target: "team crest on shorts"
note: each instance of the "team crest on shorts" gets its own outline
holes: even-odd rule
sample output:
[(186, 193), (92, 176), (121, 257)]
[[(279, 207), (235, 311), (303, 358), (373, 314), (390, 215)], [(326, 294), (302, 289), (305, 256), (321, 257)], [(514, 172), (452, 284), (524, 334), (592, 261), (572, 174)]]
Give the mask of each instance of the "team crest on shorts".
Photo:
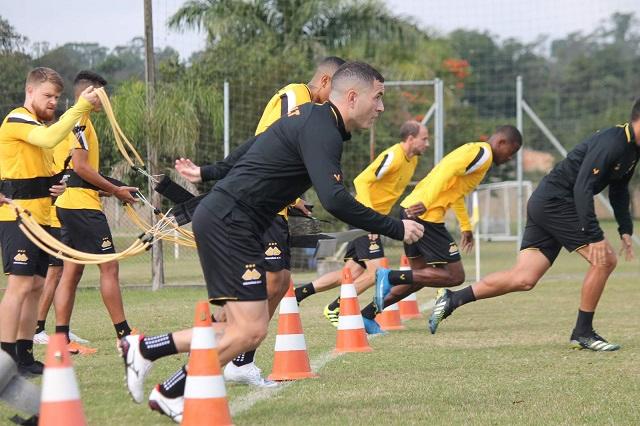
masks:
[(103, 241), (101, 245), (102, 249), (105, 250), (110, 249), (113, 245), (111, 241), (107, 238), (103, 238)]
[(256, 264), (249, 264), (245, 266), (246, 270), (242, 277), (244, 281), (243, 285), (252, 285), (261, 283), (261, 276), (260, 272), (256, 268)]
[(282, 253), (280, 249), (278, 247), (276, 242), (271, 242), (267, 244), (269, 246), (265, 253), (267, 259), (275, 259), (279, 258), (280, 254)]
[(374, 241), (371, 241), (370, 244), (369, 248), (369, 252), (376, 252), (380, 250), (380, 246)]
[(457, 244), (454, 242), (450, 243), (449, 253), (451, 257), (452, 256), (456, 255), (460, 252), (459, 251)]
[(14, 264), (26, 264), (29, 259), (27, 255), (25, 250), (18, 250), (18, 252), (14, 258)]

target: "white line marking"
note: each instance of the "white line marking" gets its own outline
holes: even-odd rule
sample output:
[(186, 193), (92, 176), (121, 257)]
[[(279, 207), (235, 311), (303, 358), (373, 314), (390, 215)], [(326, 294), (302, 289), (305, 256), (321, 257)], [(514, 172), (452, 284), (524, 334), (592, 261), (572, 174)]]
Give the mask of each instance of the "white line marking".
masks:
[[(240, 397), (230, 403), (230, 411), (232, 418), (252, 408), (257, 403), (272, 397), (295, 383), (299, 382), (298, 379), (293, 381), (287, 381), (279, 382), (278, 387), (268, 388), (259, 388), (242, 397)], [(311, 370), (316, 373), (327, 364), (344, 354), (335, 354), (328, 352), (316, 357), (310, 361)], [(425, 311), (431, 309), (434, 305), (435, 299), (430, 300), (419, 307), (420, 311)], [(369, 340), (377, 337), (377, 335), (368, 336)]]

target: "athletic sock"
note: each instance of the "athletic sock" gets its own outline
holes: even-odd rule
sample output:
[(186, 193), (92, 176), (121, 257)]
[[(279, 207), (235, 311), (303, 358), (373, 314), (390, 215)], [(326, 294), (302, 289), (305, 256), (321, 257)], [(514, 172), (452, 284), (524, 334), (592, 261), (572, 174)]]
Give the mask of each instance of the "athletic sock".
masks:
[(340, 307), (340, 298), (338, 298), (336, 299), (328, 305), (329, 310), (335, 310)]
[(165, 334), (156, 336), (143, 338), (140, 343), (140, 354), (145, 358), (149, 360), (154, 361), (162, 357), (179, 353), (178, 352), (173, 339), (172, 334)]
[(11, 356), (13, 360), (17, 362), (18, 361), (16, 349), (16, 343), (0, 342), (0, 348)]
[(413, 274), (411, 270), (405, 270), (399, 271), (391, 270), (388, 276), (390, 285), (413, 284)]
[(122, 322), (114, 325), (115, 331), (116, 329), (117, 337), (120, 339), (124, 337), (129, 335), (131, 332), (131, 330), (126, 320)]
[(25, 365), (30, 365), (34, 363), (35, 359), (33, 355), (33, 341), (24, 339), (18, 339), (16, 343), (16, 352), (17, 358), (19, 362)]
[(240, 355), (234, 359), (232, 361), (233, 364), (238, 367), (252, 363), (254, 360), (256, 350), (251, 350)]
[(593, 328), (593, 324), (594, 312), (586, 312), (579, 309), (576, 324), (574, 331), (574, 334), (578, 336), (589, 336), (592, 332)]
[(371, 303), (365, 307), (361, 312), (362, 317), (367, 319), (374, 320), (376, 315), (375, 310), (373, 303)]
[(184, 395), (187, 374), (185, 366), (183, 366), (173, 375), (163, 383), (161, 385), (159, 390), (162, 395), (169, 398), (176, 398), (180, 397)]
[(307, 284), (295, 288), (294, 290), (296, 297), (297, 302), (299, 303), (308, 297), (314, 294), (315, 294), (315, 289), (313, 285), (313, 283), (307, 283)]
[(63, 333), (65, 334), (67, 343), (71, 342), (70, 341), (69, 335), (70, 327), (69, 325), (56, 325), (55, 330), (56, 333)]
[(468, 286), (460, 290), (452, 292), (451, 299), (451, 306), (455, 309), (465, 304), (476, 301), (475, 296), (473, 292), (472, 286)]
[(38, 320), (36, 329), (35, 334), (37, 334), (45, 330), (45, 326), (46, 320)]

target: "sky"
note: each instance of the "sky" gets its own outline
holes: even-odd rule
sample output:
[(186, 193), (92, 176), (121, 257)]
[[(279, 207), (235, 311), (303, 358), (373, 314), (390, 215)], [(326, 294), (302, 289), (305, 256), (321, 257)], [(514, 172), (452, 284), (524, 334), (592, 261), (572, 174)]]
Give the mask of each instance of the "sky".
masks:
[[(579, 31), (586, 34), (616, 12), (630, 13), (637, 10), (638, 0), (599, 0), (588, 2), (580, 0), (383, 0), (394, 14), (413, 17), (420, 27), (435, 30), (438, 34), (445, 35), (455, 29), (486, 30), (503, 40), (512, 37), (524, 42), (533, 42), (543, 33), (551, 39), (564, 37), (570, 33)], [(120, 45), (125, 45), (133, 38), (144, 34), (143, 0), (111, 0), (107, 2), (80, 0), (66, 0), (55, 2), (48, 0), (28, 0), (28, 8), (20, 1), (1, 0), (0, 16), (11, 24), (18, 33), (29, 38), (31, 43), (47, 41), (52, 49), (68, 42), (96, 42), (110, 49)], [(154, 27), (154, 46), (159, 49), (169, 45), (179, 52), (182, 59), (188, 59), (191, 53), (204, 48), (204, 33), (192, 31), (183, 34), (167, 30), (166, 20), (183, 4), (185, 0), (152, 0)], [(640, 19), (640, 13), (635, 13), (636, 19)]]

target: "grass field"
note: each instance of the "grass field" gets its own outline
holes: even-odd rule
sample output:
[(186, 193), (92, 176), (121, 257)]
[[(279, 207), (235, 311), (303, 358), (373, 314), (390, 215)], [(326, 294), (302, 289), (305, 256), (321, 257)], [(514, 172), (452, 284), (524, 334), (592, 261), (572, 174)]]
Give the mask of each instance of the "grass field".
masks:
[[(547, 276), (532, 292), (513, 294), (468, 305), (443, 322), (435, 336), (428, 333), (428, 309), (423, 312), (425, 318), (406, 321), (407, 330), (369, 339), (374, 352), (333, 355), (337, 332), (322, 315), (322, 307), (336, 296), (337, 292), (321, 293), (302, 302), (300, 309), (311, 365), (320, 378), (288, 382), (274, 389), (263, 390), (231, 385), (227, 387), (233, 419), (236, 425), (431, 424), (479, 424), (484, 425), (543, 424), (548, 425), (599, 424), (636, 425), (640, 418), (640, 296), (638, 262), (622, 262), (609, 282), (595, 317), (595, 325), (604, 337), (622, 345), (622, 349), (611, 354), (572, 350), (568, 342), (577, 312), (581, 278), (587, 265), (579, 256), (563, 253)], [(148, 410), (146, 404), (134, 405), (124, 387), (124, 368), (115, 346), (115, 334), (97, 289), (87, 288), (79, 291), (71, 328), (100, 351), (94, 355), (72, 357), (86, 415), (90, 425), (169, 425), (172, 421)], [(123, 294), (128, 320), (146, 334), (158, 334), (192, 326), (196, 302), (207, 296), (202, 287), (172, 286), (158, 292), (124, 286)], [(511, 267), (515, 258), (515, 243), (483, 243), (483, 273)], [(144, 387), (147, 394), (157, 382), (163, 381), (188, 360), (184, 354), (158, 360)], [(270, 374), (277, 323), (276, 314), (269, 335), (255, 357), (266, 376)], [(432, 303), (435, 289), (425, 289), (418, 293), (418, 301), (425, 309)], [(17, 412), (3, 403), (0, 407), (0, 424)], [(469, 279), (474, 275), (473, 253), (464, 257)], [(293, 274), (296, 284), (310, 281), (314, 275)], [(45, 346), (36, 345), (36, 358), (44, 359)], [(361, 307), (371, 300), (371, 291), (360, 297)], [(47, 324), (50, 331), (54, 322), (52, 313)], [(392, 267), (398, 263), (390, 255)]]

